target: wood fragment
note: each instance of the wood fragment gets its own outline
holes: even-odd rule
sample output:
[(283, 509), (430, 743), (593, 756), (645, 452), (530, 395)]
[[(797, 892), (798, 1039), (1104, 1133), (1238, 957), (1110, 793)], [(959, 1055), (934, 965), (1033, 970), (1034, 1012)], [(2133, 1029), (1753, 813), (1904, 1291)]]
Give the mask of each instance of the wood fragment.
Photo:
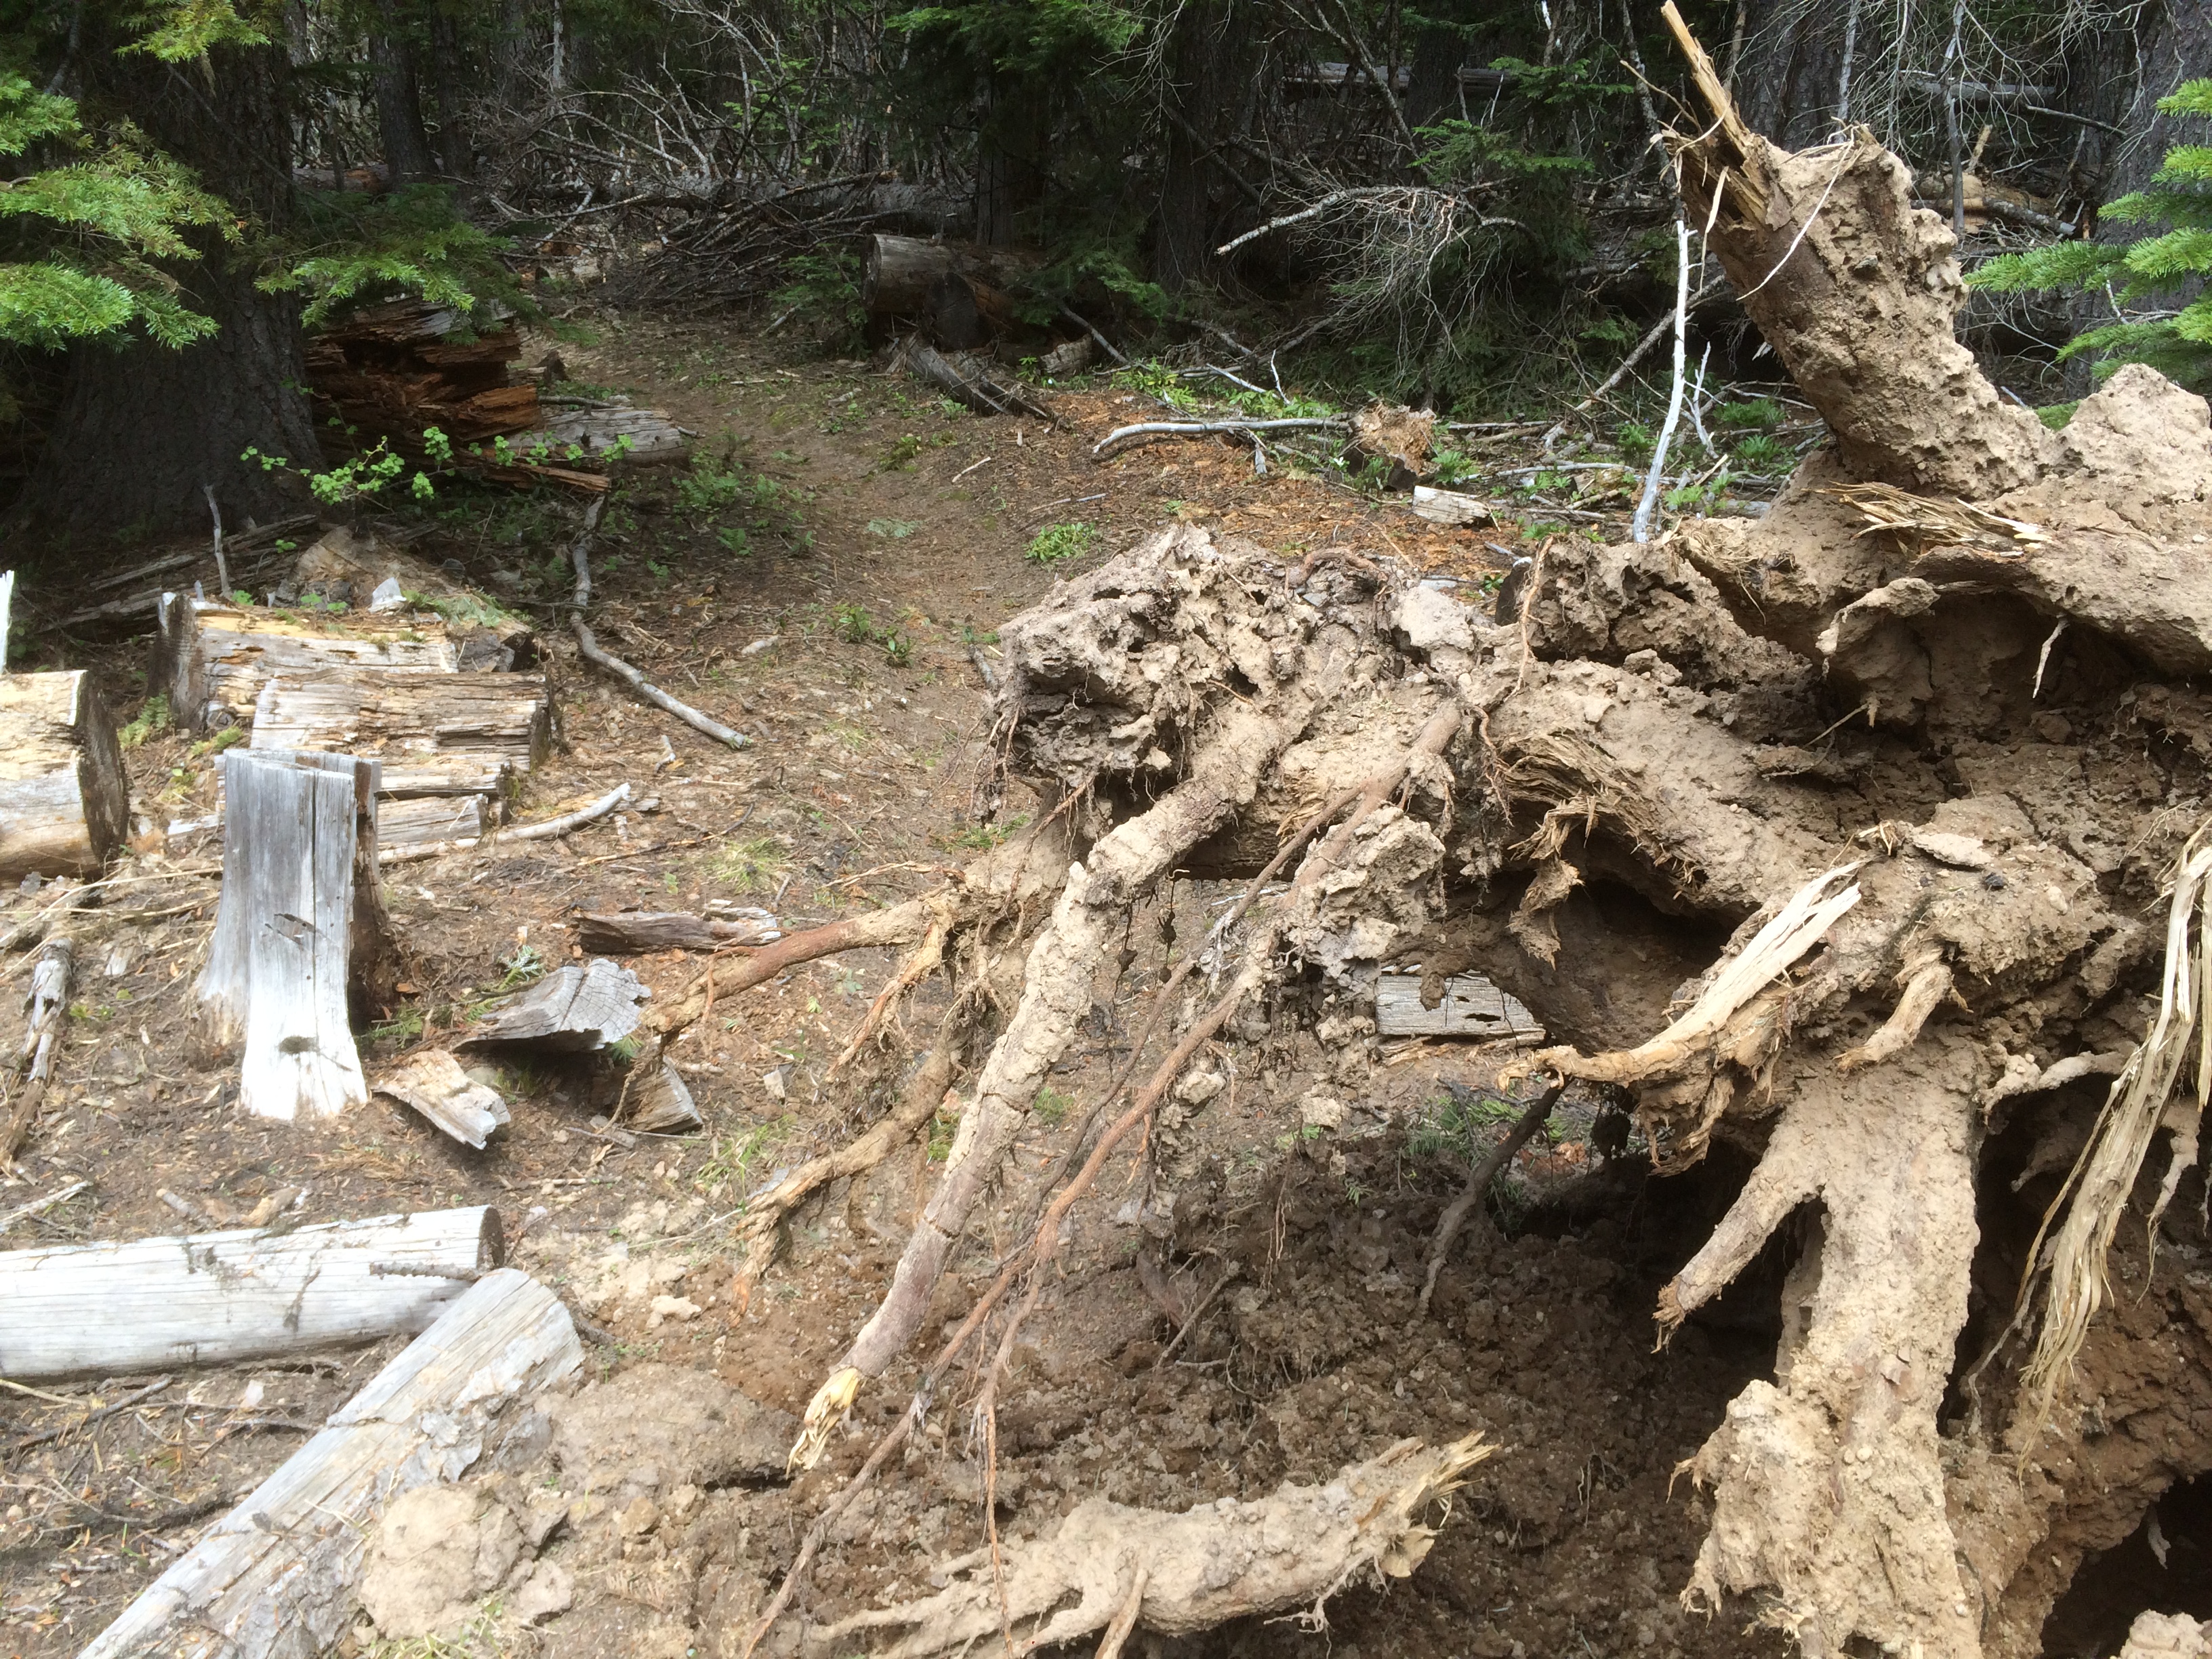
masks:
[(1377, 977), (1375, 990), (1377, 1036), (1449, 1036), (1485, 1040), (1542, 1033), (1542, 1027), (1526, 1006), (1480, 975), (1455, 975), (1444, 981), (1442, 998), (1433, 1009), (1423, 1006), (1420, 975), (1385, 973)]
[(89, 1188), (92, 1183), (88, 1180), (78, 1180), (42, 1198), (32, 1200), (0, 1214), (0, 1236), (3, 1236), (21, 1222), (33, 1218), (67, 1201)]
[(1454, 526), (1486, 525), (1494, 521), (1493, 510), (1479, 498), (1462, 493), (1418, 484), (1413, 487), (1412, 509), (1415, 515), (1431, 522)]
[(622, 1123), (627, 1130), (640, 1133), (688, 1133), (705, 1127), (689, 1087), (673, 1065), (665, 1059), (633, 1079), (626, 1091), (626, 1104)]
[(477, 1150), (483, 1150), (491, 1134), (511, 1121), (508, 1108), (497, 1091), (468, 1076), (454, 1056), (447, 1049), (429, 1048), (408, 1055), (397, 1068), (380, 1078), (373, 1086), (374, 1092), (388, 1095), (409, 1105), (451, 1138)]
[(554, 1293), (519, 1271), (504, 1269), (485, 1275), (331, 1419), (324, 1428), (170, 1566), (79, 1657), (115, 1659), (155, 1652), (241, 1659), (290, 1659), (325, 1650), (342, 1637), (356, 1618), (354, 1591), (371, 1525), (391, 1498), (432, 1481), (458, 1480), (479, 1456), (496, 1419), (580, 1370), (582, 1355), (574, 1325)]
[(469, 1283), (504, 1259), (503, 1235), (496, 1210), (476, 1206), (331, 1223), (289, 1231), (235, 1229), (136, 1240), (60, 1245), (0, 1254), (0, 1375), (32, 1379), (143, 1374), (168, 1366), (270, 1358), (421, 1330)]
[(14, 883), (33, 872), (46, 877), (97, 875), (123, 844), (128, 834), (128, 787), (113, 720), (88, 672), (76, 671), (32, 674), (0, 673), (0, 882)]
[(603, 957), (584, 965), (565, 964), (485, 1016), (460, 1042), (460, 1047), (491, 1042), (530, 1042), (553, 1052), (587, 1052), (605, 1048), (630, 1035), (643, 1018), (639, 1005), (648, 994), (634, 973)]
[(21, 1079), (8, 1104), (8, 1116), (0, 1121), (0, 1169), (12, 1168), (16, 1153), (35, 1121), (52, 1076), (54, 1052), (67, 1012), (73, 949), (70, 938), (58, 935), (48, 939), (33, 969), (25, 1000), (27, 1014), (26, 1034), (18, 1064)]
[(638, 912), (580, 913), (576, 921), (578, 945), (586, 952), (611, 955), (641, 955), (672, 950), (708, 951), (769, 945), (784, 936), (771, 925), (684, 913)]

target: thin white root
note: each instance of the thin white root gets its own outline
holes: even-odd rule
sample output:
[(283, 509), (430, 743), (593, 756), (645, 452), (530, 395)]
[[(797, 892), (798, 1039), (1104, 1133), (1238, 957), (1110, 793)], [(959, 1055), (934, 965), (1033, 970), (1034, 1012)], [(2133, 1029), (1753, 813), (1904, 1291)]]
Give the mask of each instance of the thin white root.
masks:
[(485, 836), (379, 849), (379, 864), (410, 862), (509, 842), (525, 842), (562, 836), (611, 814), (630, 798), (631, 789), (626, 782), (586, 806), (548, 820), (489, 833)]
[(1300, 1623), (1319, 1628), (1326, 1599), (1361, 1577), (1407, 1577), (1430, 1553), (1437, 1530), (1423, 1518), (1431, 1505), (1449, 1496), (1494, 1449), (1477, 1434), (1434, 1450), (1410, 1439), (1317, 1486), (1287, 1486), (1261, 1500), (1210, 1504), (1176, 1516), (1091, 1498), (1069, 1513), (1051, 1537), (1008, 1547), (996, 1575), (985, 1559), (939, 1595), (913, 1603), (866, 1612), (808, 1632), (806, 1652), (845, 1654), (863, 1632), (903, 1632), (878, 1659), (930, 1659), (998, 1636), (1004, 1620), (1029, 1632), (1015, 1638), (1012, 1652), (1021, 1656), (1107, 1631), (1100, 1654), (1114, 1654), (1136, 1624), (1167, 1636), (1189, 1635), (1248, 1615), (1301, 1610)]

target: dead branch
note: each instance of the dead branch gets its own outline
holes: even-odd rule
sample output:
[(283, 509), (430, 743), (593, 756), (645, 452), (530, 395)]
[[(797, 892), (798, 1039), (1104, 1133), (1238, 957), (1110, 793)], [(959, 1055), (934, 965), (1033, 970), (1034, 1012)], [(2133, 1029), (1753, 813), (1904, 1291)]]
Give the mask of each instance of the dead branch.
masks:
[(1564, 1090), (1565, 1083), (1553, 1083), (1532, 1102), (1506, 1135), (1474, 1169), (1462, 1194), (1443, 1213), (1432, 1239), (1423, 1286), (1417, 1303), (1417, 1317), (1425, 1316), (1437, 1281), (1451, 1247), (1468, 1215), (1477, 1209), (1492, 1182), (1533, 1136), (1544, 1127)]
[(15, 1154), (35, 1121), (51, 1079), (54, 1054), (67, 1009), (74, 947), (67, 936), (49, 938), (35, 966), (25, 1000), (28, 1012), (24, 1044), (18, 1064), (23, 1079), (0, 1127), (0, 1169), (12, 1168)]
[(599, 648), (591, 629), (577, 616), (571, 618), (581, 655), (588, 661), (625, 681), (643, 699), (668, 712), (701, 732), (733, 748), (743, 748), (751, 741), (748, 737), (698, 711), (647, 681), (639, 670)]
[(489, 850), (497, 844), (554, 838), (564, 836), (609, 815), (630, 798), (630, 787), (625, 782), (599, 799), (574, 811), (529, 824), (494, 830), (483, 836), (379, 849), (380, 865), (416, 861), (455, 852), (476, 849)]
[(1109, 450), (1123, 441), (1138, 438), (1194, 436), (1217, 434), (1246, 434), (1279, 430), (1312, 429), (1346, 430), (1351, 425), (1350, 416), (1331, 416), (1253, 420), (1141, 422), (1116, 428), (1092, 447), (1093, 456), (1103, 458)]

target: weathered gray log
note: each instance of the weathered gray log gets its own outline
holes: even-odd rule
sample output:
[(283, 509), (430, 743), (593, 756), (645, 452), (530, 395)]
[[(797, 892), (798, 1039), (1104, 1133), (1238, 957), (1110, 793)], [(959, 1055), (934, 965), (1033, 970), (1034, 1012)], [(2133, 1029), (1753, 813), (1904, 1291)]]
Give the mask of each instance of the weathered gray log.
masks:
[(586, 1052), (607, 1048), (635, 1031), (642, 1017), (639, 1005), (648, 994), (635, 975), (603, 957), (584, 965), (565, 964), (488, 1015), (461, 1042), (460, 1047), (492, 1042), (528, 1042), (555, 1052)]
[(0, 675), (0, 881), (13, 883), (29, 874), (93, 876), (122, 845), (128, 833), (128, 787), (113, 720), (87, 672)]
[(337, 750), (378, 758), (383, 763), (382, 791), (394, 796), (495, 794), (542, 761), (550, 747), (550, 702), (543, 675), (504, 672), (394, 673), (383, 669), (324, 668), (281, 670), (264, 682), (254, 703), (252, 748)]
[[(631, 462), (681, 459), (690, 449), (692, 436), (659, 410), (635, 407), (625, 398), (589, 399), (540, 396), (541, 424), (516, 441), (526, 453), (542, 440), (550, 444), (556, 459), (567, 459), (566, 451), (574, 446), (597, 458), (614, 452)], [(621, 447), (623, 438), (629, 440), (627, 449)]]
[(872, 240), (863, 270), (862, 307), (872, 317), (922, 319), (932, 314), (946, 284), (957, 280), (1000, 291), (1014, 286), (1041, 262), (1042, 255), (1032, 250), (1005, 248), (988, 249), (961, 243), (878, 234)]
[(35, 1121), (52, 1075), (54, 1051), (66, 1013), (74, 948), (69, 937), (50, 937), (33, 968), (25, 1000), (27, 1013), (25, 1038), (17, 1068), (21, 1074), (0, 1122), (0, 1170), (12, 1167), (15, 1154)]
[(485, 826), (484, 796), (472, 794), (459, 796), (428, 796), (380, 801), (378, 814), (380, 854), (387, 854), (414, 847), (455, 840), (476, 840), (482, 836)]
[(367, 1091), (349, 1021), (349, 987), (358, 987), (371, 1004), (385, 1000), (396, 977), (396, 956), (376, 875), (375, 796), (380, 776), (377, 762), (349, 757), (250, 749), (223, 755), (226, 807), (223, 882), (210, 957), (197, 986), (212, 1044), (223, 1050), (242, 1042), (241, 1105), (251, 1114), (282, 1119), (331, 1116), (366, 1100)]
[(570, 1317), (552, 1292), (523, 1273), (507, 1268), (491, 1273), (448, 1306), (435, 1322), (330, 1419), (325, 1427), (179, 1559), (80, 1655), (80, 1659), (131, 1659), (153, 1653), (195, 1659), (302, 1659), (333, 1646), (353, 1622), (357, 1581), (371, 1524), (392, 1498), (434, 1481), (455, 1481), (479, 1456), (501, 1413), (577, 1372), (583, 1356)]
[(0, 1375), (20, 1378), (137, 1374), (173, 1366), (272, 1357), (422, 1330), (470, 1282), (504, 1260), (504, 1241), (498, 1212), (480, 1206), (340, 1222), (285, 1231), (246, 1229), (0, 1253)]
[(374, 1091), (389, 1095), (410, 1106), (452, 1138), (482, 1151), (491, 1134), (511, 1121), (510, 1111), (497, 1091), (468, 1076), (450, 1051), (428, 1048), (408, 1056), (396, 1069), (376, 1080)]
[(271, 675), (284, 670), (366, 668), (398, 675), (450, 674), (459, 667), (459, 648), (442, 623), (433, 620), (307, 619), (293, 613), (239, 607), (172, 592), (161, 595), (148, 688), (168, 696), (173, 719), (185, 731), (204, 731), (252, 722), (259, 694)]
[(1484, 1039), (1518, 1036), (1542, 1037), (1543, 1027), (1526, 1006), (1480, 975), (1459, 975), (1445, 980), (1443, 998), (1433, 1009), (1422, 1006), (1421, 975), (1385, 973), (1377, 977), (1375, 997), (1377, 1034), (1383, 1036), (1434, 1036)]
[(1056, 417), (1017, 382), (999, 375), (983, 357), (968, 353), (949, 357), (918, 340), (909, 340), (903, 350), (904, 365), (916, 376), (979, 414), (1002, 416), (1018, 413), (1049, 422)]
[(733, 921), (689, 913), (636, 912), (581, 913), (577, 919), (577, 941), (582, 951), (599, 954), (647, 954), (669, 950), (711, 951), (728, 946), (762, 945), (782, 937), (776, 928), (750, 921)]

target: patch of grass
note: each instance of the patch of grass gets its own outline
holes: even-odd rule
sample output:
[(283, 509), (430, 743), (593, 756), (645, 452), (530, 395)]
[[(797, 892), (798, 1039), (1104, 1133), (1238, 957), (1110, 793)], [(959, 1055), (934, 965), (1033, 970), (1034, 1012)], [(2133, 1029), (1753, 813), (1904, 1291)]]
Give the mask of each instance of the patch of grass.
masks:
[(918, 522), (891, 519), (876, 519), (869, 521), (866, 526), (866, 533), (888, 539), (903, 539), (911, 535), (919, 526)]
[(726, 843), (711, 867), (714, 878), (742, 894), (774, 891), (791, 866), (791, 856), (787, 848), (775, 837), (764, 836)]
[(726, 1196), (734, 1196), (742, 1212), (750, 1188), (757, 1184), (762, 1170), (770, 1155), (793, 1135), (798, 1124), (795, 1115), (787, 1113), (780, 1117), (746, 1127), (733, 1133), (714, 1138), (708, 1158), (692, 1179), (693, 1185), (712, 1201), (719, 1202)]
[(1001, 845), (1030, 821), (1026, 814), (1018, 814), (996, 823), (975, 824), (951, 836), (943, 838), (943, 844), (951, 847), (983, 852)]
[[(1407, 1152), (1417, 1158), (1449, 1157), (1472, 1164), (1496, 1132), (1509, 1130), (1527, 1109), (1527, 1103), (1489, 1091), (1449, 1086), (1445, 1093), (1431, 1101), (1416, 1118), (1407, 1137)], [(1546, 1127), (1554, 1139), (1565, 1133), (1564, 1120), (1555, 1116)]]
[(157, 692), (147, 699), (137, 715), (118, 732), (118, 742), (125, 751), (137, 748), (152, 738), (168, 731), (172, 722), (170, 705), (167, 694)]
[(1033, 538), (1025, 556), (1030, 562), (1042, 565), (1050, 565), (1076, 557), (1091, 550), (1100, 539), (1097, 527), (1085, 522), (1064, 522), (1048, 526)]
[(247, 739), (250, 733), (244, 726), (232, 725), (191, 745), (186, 751), (187, 758), (195, 760), (217, 754)]
[(958, 1124), (958, 1115), (941, 1109), (931, 1120), (927, 1128), (927, 1162), (933, 1164), (943, 1163), (948, 1157)]
[(917, 434), (903, 434), (895, 440), (887, 451), (883, 471), (910, 469), (923, 447), (923, 441)]
[(2073, 416), (2079, 405), (2079, 399), (2039, 407), (2034, 410), (2041, 422), (2052, 431), (2063, 430)]
[(1728, 403), (1715, 411), (1714, 421), (1717, 425), (1733, 431), (1769, 431), (1783, 423), (1786, 415), (1784, 406), (1774, 399), (1762, 398)]
[(1056, 1127), (1063, 1121), (1068, 1110), (1075, 1103), (1074, 1097), (1059, 1091), (1048, 1084), (1039, 1090), (1032, 1103), (1032, 1113), (1048, 1127)]

